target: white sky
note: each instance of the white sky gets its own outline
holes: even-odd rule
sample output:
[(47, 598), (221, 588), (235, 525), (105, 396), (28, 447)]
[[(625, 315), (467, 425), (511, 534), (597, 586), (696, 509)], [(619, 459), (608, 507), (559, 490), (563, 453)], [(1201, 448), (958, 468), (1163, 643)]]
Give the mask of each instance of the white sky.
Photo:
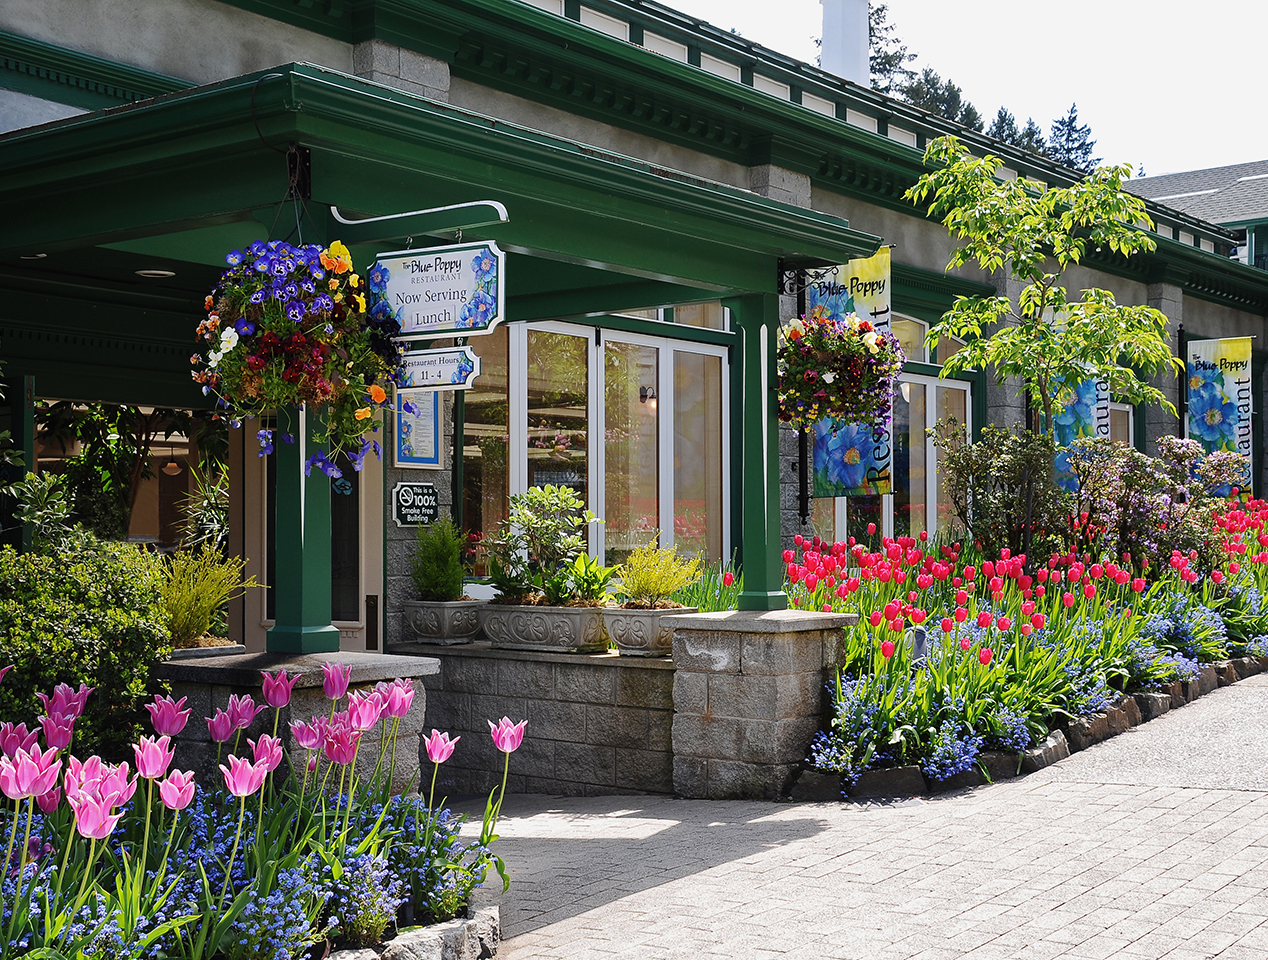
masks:
[[(1268, 26), (1268, 4), (1261, 0), (1226, 0), (1196, 6), (1171, 0), (1064, 0), (1060, 3), (1018, 0), (979, 6), (936, 0), (888, 0), (889, 20), (911, 52), (918, 53), (917, 68), (927, 66), (959, 85), (989, 124), (1001, 104), (1023, 124), (1032, 115), (1046, 135), (1052, 120), (1077, 102), (1080, 121), (1091, 125), (1096, 155), (1108, 162), (1144, 163), (1147, 176), (1268, 158), (1268, 124), (1264, 120), (1259, 78)], [(797, 58), (813, 63), (822, 22), (819, 0), (661, 0), (678, 9)]]

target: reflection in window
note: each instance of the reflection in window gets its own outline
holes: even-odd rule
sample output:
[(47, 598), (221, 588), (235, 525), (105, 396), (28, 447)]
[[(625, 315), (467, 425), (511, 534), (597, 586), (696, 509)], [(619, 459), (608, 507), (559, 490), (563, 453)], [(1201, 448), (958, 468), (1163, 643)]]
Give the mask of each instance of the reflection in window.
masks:
[(528, 486), (561, 485), (571, 487), (585, 503), (589, 503), (588, 482), (587, 418), (589, 337), (530, 330), (528, 334), (528, 388), (527, 392), (528, 454)]
[(693, 326), (719, 330), (725, 329), (725, 313), (720, 301), (711, 301), (703, 303), (674, 306), (673, 311), (673, 322)]
[(905, 381), (900, 384), (894, 398), (893, 410), (894, 442), (893, 474), (894, 478), (893, 528), (895, 537), (916, 536), (927, 529), (926, 508), (927, 468), (927, 428), (926, 387), (923, 383)]
[(660, 526), (659, 505), (659, 400), (657, 393), (659, 370), (657, 348), (611, 340), (605, 346), (604, 387), (605, 526), (606, 564), (622, 563), (634, 549), (653, 541)]
[[(936, 391), (936, 420), (954, 418), (966, 431), (969, 423), (968, 390), (942, 386), (937, 386)], [(963, 531), (955, 513), (944, 475), (939, 470), (937, 488), (937, 530), (948, 537), (961, 536)]]
[(494, 534), (507, 512), (508, 486), (508, 333), (504, 326), (490, 334), (472, 338), (470, 343), (481, 360), (481, 374), (473, 382), (473, 388), (465, 392), (463, 434), (463, 524), (468, 537), (468, 551), (465, 559), (475, 576), (488, 575), (487, 558), (481, 541)]
[(722, 361), (720, 357), (674, 351), (674, 542), (679, 554), (704, 557), (710, 561), (725, 559), (722, 555)]
[(927, 362), (927, 353), (925, 343), (925, 338), (927, 331), (927, 324), (917, 320), (895, 316), (891, 322), (891, 330), (898, 339), (907, 360), (915, 362)]

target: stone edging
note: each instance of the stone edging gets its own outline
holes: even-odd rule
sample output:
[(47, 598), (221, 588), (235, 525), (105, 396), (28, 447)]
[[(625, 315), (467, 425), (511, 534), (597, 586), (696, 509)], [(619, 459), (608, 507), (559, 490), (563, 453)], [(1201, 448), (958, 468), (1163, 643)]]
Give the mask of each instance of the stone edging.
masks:
[(434, 960), (482, 960), (496, 957), (501, 938), (499, 907), (493, 906), (469, 910), (467, 917), (428, 926), (408, 929), (384, 944), (374, 947), (338, 950), (329, 955), (328, 960)]
[[(1268, 670), (1268, 658), (1243, 657), (1199, 666), (1200, 674), (1196, 680), (1170, 683), (1162, 692), (1145, 692), (1121, 696), (1108, 710), (1078, 717), (1068, 723), (1065, 731), (1052, 731), (1045, 741), (1019, 755), (984, 751), (981, 758), (990, 775), (989, 782), (978, 767), (944, 781), (928, 782), (918, 766), (869, 770), (860, 777), (849, 798), (909, 797), (980, 785), (1040, 770), (1086, 748), (1188, 703), (1216, 689)], [(841, 798), (839, 778), (806, 769), (791, 790), (790, 799), (809, 801), (837, 800)]]

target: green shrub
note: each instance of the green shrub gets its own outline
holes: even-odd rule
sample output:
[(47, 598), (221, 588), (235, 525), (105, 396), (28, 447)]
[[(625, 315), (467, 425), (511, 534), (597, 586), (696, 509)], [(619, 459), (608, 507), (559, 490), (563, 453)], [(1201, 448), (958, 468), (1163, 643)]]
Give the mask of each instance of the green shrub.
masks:
[(237, 557), (226, 557), (208, 546), (196, 551), (182, 551), (174, 554), (164, 566), (165, 577), (160, 592), (165, 624), (176, 647), (190, 646), (199, 638), (207, 634), (218, 611), (242, 589), (258, 586), (253, 577), (243, 580), (245, 560)]
[(97, 750), (110, 759), (132, 759), (125, 746), (138, 735), (152, 665), (171, 653), (160, 597), (164, 571), (158, 558), (131, 544), (99, 540), (84, 531), (73, 531), (54, 551), (20, 554), (8, 546), (0, 548), (0, 663), (15, 665), (0, 685), (0, 719), (37, 724), (39, 709), (34, 693), (51, 693), (56, 683), (87, 684), (96, 688), (75, 732), (75, 752), (81, 756)]
[(635, 549), (620, 568), (621, 592), (630, 603), (652, 607), (663, 604), (672, 595), (691, 586), (699, 580), (701, 575), (702, 561), (700, 557), (690, 558), (679, 557), (674, 548), (658, 549), (653, 542)]
[(427, 527), (418, 526), (416, 545), (410, 559), (410, 571), (417, 599), (423, 601), (446, 602), (459, 600), (463, 596), (464, 582), (464, 570), (461, 563), (461, 552), (465, 544), (465, 537), (450, 516), (446, 515)]

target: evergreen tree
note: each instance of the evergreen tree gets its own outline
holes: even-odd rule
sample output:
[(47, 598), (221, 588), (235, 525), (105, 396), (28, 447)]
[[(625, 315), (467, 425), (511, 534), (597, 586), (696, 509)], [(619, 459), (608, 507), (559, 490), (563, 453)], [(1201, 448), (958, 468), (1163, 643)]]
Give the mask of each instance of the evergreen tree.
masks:
[(1084, 173), (1090, 173), (1100, 162), (1100, 158), (1091, 156), (1096, 142), (1091, 137), (1090, 125), (1079, 125), (1076, 105), (1072, 103), (1070, 110), (1066, 116), (1053, 122), (1050, 132), (1047, 152), (1052, 159), (1067, 166)]
[(1028, 118), (1023, 128), (1018, 128), (1015, 118), (1007, 109), (1001, 106), (987, 134), (1004, 142), (1042, 156), (1046, 154), (1046, 145), (1041, 130), (1032, 118)]
[(893, 94), (912, 81), (914, 74), (906, 65), (918, 58), (894, 35), (895, 25), (887, 21), (887, 4), (869, 4), (869, 26), (870, 76), (873, 89), (886, 94)]
[(980, 133), (984, 127), (981, 116), (971, 103), (963, 99), (962, 89), (949, 80), (944, 81), (933, 69), (925, 68), (914, 80), (901, 88), (900, 93), (903, 99), (925, 110), (961, 124)]
[(1047, 145), (1041, 130), (1033, 118), (1028, 118), (1026, 124), (1019, 133), (1018, 138), (1014, 143), (1018, 147), (1041, 156), (1048, 156)]

